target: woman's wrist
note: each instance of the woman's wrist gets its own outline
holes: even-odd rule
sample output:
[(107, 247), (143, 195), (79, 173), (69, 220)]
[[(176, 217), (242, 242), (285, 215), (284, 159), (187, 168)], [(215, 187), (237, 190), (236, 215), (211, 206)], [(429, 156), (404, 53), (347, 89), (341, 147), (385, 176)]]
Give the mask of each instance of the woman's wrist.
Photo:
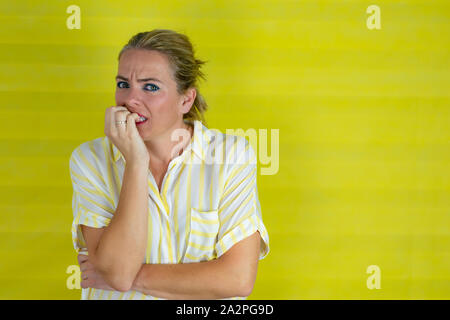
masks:
[(148, 161), (128, 161), (130, 162), (126, 162), (126, 168), (133, 171), (140, 171), (147, 172), (148, 170), (149, 165)]

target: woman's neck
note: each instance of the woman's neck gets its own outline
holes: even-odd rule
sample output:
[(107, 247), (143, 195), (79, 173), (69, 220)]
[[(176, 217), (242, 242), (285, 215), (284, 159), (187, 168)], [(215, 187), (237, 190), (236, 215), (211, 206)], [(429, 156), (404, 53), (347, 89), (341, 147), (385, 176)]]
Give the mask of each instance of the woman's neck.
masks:
[[(168, 165), (172, 159), (182, 154), (185, 149), (191, 142), (193, 135), (194, 128), (192, 124), (183, 122), (182, 127), (177, 127), (170, 130), (167, 136), (161, 137), (157, 140), (153, 139), (145, 142), (150, 156), (150, 161), (152, 161), (154, 165), (158, 164), (158, 166), (163, 165), (161, 166)], [(179, 141), (173, 141), (171, 138), (173, 130), (181, 129), (180, 128), (184, 129), (188, 135), (182, 134), (184, 135), (177, 140)]]

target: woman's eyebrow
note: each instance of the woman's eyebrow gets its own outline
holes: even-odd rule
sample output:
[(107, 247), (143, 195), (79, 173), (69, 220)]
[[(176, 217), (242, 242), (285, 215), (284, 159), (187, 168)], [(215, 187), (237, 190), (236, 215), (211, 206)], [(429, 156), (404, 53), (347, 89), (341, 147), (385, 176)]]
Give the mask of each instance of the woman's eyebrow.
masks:
[[(161, 83), (163, 82), (155, 78), (145, 78), (143, 79), (139, 79), (136, 81), (141, 82), (149, 81), (153, 80), (151, 81), (156, 81)], [(127, 81), (129, 80), (127, 78), (120, 75), (117, 75), (116, 78), (116, 80), (119, 79)]]

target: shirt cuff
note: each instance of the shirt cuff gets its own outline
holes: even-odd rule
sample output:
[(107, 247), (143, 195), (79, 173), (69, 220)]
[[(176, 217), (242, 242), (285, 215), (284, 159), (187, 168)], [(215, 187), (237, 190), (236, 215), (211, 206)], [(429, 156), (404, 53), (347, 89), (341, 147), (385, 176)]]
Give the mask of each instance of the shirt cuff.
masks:
[(111, 219), (103, 216), (97, 213), (96, 213), (82, 209), (80, 209), (76, 215), (73, 221), (72, 226), (72, 237), (74, 248), (77, 253), (87, 253), (87, 246), (82, 233), (80, 225), (85, 225), (90, 227), (99, 228), (106, 227), (110, 223)]
[(257, 215), (254, 214), (244, 220), (238, 225), (229, 231), (216, 243), (215, 247), (217, 258), (221, 256), (227, 251), (235, 244), (240, 241), (253, 234), (254, 232), (259, 231), (261, 236), (260, 252), (259, 261), (265, 258), (269, 252), (269, 240), (267, 231), (260, 219)]

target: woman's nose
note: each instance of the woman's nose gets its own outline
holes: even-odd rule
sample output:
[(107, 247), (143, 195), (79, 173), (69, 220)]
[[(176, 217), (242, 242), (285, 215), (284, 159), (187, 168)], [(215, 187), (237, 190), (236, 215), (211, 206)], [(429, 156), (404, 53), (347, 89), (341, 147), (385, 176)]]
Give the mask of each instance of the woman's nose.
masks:
[(126, 90), (126, 95), (124, 98), (124, 103), (129, 106), (134, 106), (140, 103), (141, 99), (141, 93), (139, 90), (139, 88), (135, 88), (131, 87)]

